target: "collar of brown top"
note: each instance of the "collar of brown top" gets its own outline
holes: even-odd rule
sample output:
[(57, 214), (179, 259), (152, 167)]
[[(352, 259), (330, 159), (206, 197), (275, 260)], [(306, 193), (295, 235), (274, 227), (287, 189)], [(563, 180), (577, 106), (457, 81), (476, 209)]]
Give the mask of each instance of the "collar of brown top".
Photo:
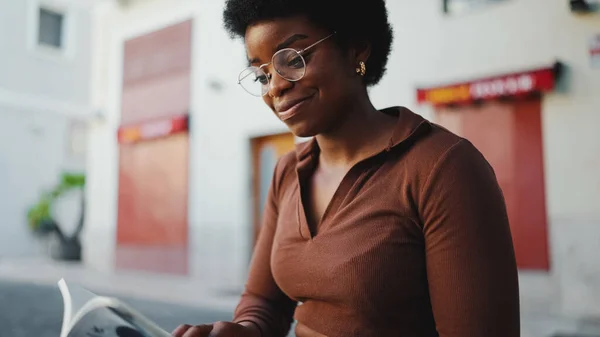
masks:
[[(416, 136), (420, 131), (431, 126), (429, 122), (421, 116), (416, 114), (404, 107), (395, 106), (380, 110), (381, 112), (398, 117), (396, 128), (390, 138), (389, 143), (385, 150), (388, 151), (400, 145)], [(316, 140), (313, 136), (309, 141), (297, 145), (296, 151), (297, 157), (299, 163), (311, 155), (318, 153), (318, 145)]]

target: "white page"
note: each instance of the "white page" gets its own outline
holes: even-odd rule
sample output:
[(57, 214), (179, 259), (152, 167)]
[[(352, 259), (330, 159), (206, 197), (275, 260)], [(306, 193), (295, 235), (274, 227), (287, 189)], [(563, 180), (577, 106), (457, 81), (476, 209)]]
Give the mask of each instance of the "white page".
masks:
[(80, 286), (74, 285), (68, 285), (63, 277), (58, 283), (59, 288), (63, 297), (64, 309), (62, 328), (60, 337), (66, 337), (66, 333), (70, 327), (75, 316), (89, 301), (96, 297), (96, 295)]
[[(115, 335), (117, 328), (132, 328), (140, 332), (140, 336), (146, 337), (170, 337), (171, 335), (159, 327), (140, 313), (115, 298), (111, 298), (99, 296), (79, 286), (67, 285), (66, 281), (60, 279), (59, 284), (65, 305), (65, 309), (63, 321), (63, 325), (60, 337), (70, 337), (74, 334), (83, 333), (87, 336), (96, 336), (92, 331), (97, 328), (104, 331), (102, 333), (98, 332), (97, 336), (118, 337)], [(72, 329), (76, 329), (71, 334), (67, 333)]]

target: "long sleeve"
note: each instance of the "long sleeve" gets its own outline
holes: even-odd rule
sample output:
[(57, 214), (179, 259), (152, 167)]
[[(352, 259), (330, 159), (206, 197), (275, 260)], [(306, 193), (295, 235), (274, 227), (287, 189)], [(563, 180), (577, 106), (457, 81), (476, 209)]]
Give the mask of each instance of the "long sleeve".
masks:
[(423, 223), (428, 281), (432, 308), (439, 337), (520, 337), (520, 324), (518, 275), (511, 235), (503, 196), (491, 167), (481, 154), (472, 144), (465, 140), (461, 140), (440, 157), (421, 190), (419, 198), (419, 210)]
[(251, 322), (260, 327), (264, 337), (282, 337), (288, 334), (293, 318), (293, 313), (297, 303), (290, 299), (280, 290), (273, 277), (271, 269), (271, 254), (278, 216), (277, 203), (278, 186), (281, 180), (282, 170), (280, 161), (277, 165), (269, 191), (263, 215), (263, 222), (250, 265), (249, 274), (245, 290), (234, 315), (234, 322)]

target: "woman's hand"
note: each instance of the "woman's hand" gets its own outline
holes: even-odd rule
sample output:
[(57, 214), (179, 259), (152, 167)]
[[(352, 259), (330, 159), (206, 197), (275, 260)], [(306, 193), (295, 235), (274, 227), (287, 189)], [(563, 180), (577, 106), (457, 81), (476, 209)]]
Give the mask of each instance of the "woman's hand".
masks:
[(209, 325), (201, 325), (193, 326), (185, 324), (178, 327), (171, 333), (175, 337), (261, 337), (261, 333), (256, 326), (249, 324), (248, 325), (229, 322), (217, 322)]

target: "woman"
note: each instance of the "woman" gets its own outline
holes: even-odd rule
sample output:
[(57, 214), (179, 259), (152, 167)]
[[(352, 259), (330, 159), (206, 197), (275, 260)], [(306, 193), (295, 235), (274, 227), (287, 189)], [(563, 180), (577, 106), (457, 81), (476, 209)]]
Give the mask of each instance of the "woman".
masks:
[(401, 107), (377, 110), (369, 100), (367, 89), (382, 78), (392, 42), (392, 34), (383, 0), (227, 0), (224, 15), (226, 27), (233, 35), (243, 37), (250, 66), (239, 74), (239, 82), (247, 92), (261, 98), (295, 135), (312, 139), (280, 159), (275, 170), (264, 213), (264, 223), (255, 250), (247, 284), (233, 321), (196, 326), (182, 325), (173, 332), (174, 336), (259, 337), (287, 335), (294, 318), (296, 336), (519, 337), (519, 301), (516, 265), (504, 200), (491, 167), (471, 143)]

